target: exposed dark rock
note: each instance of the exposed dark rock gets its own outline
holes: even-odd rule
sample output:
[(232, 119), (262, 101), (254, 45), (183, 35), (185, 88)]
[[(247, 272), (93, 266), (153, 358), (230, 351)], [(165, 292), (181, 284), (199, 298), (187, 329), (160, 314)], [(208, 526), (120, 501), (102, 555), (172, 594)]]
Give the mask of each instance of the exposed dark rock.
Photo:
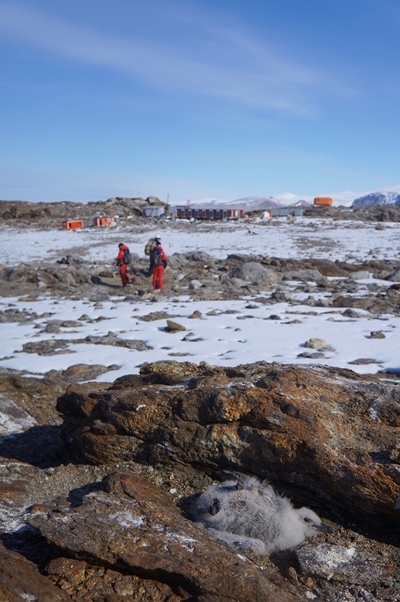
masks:
[(164, 330), (166, 332), (172, 333), (182, 331), (186, 331), (186, 327), (172, 320), (167, 320), (167, 325)]
[(207, 253), (203, 251), (194, 250), (189, 252), (185, 254), (185, 259), (190, 262), (193, 262), (214, 263), (214, 258), (210, 255)]
[(359, 585), (363, 585), (372, 584), (379, 585), (383, 583), (387, 585), (392, 585), (395, 579), (395, 574), (390, 574), (393, 568), (387, 565), (381, 557), (371, 554), (365, 559), (365, 551), (359, 551), (356, 546), (352, 545), (346, 547), (337, 545), (323, 544), (316, 546), (305, 544), (295, 551), (302, 571), (313, 577), (336, 581), (344, 583), (351, 583)]
[[(108, 394), (105, 399), (91, 400), (87, 409), (88, 397), (78, 399), (72, 389), (58, 406), (61, 412), (70, 397), (76, 405), (70, 406), (65, 424), (66, 436), (72, 438), (77, 450), (87, 461), (97, 463), (131, 460), (168, 462), (172, 460), (191, 465), (201, 464), (210, 472), (225, 469), (251, 472), (260, 476), (293, 484), (332, 505), (348, 509), (349, 504), (371, 512), (382, 512), (398, 520), (399, 516), (394, 506), (398, 490), (397, 482), (393, 478), (386, 449), (397, 441), (400, 424), (397, 387), (364, 378), (346, 370), (255, 364), (229, 369), (205, 367), (205, 372), (199, 374), (193, 365), (164, 363), (147, 364), (142, 371), (142, 386), (137, 380), (135, 388)], [(148, 383), (185, 383), (186, 389), (155, 385), (150, 389)], [(296, 418), (286, 412), (287, 407), (296, 408)]]
[(342, 312), (342, 315), (349, 318), (357, 318), (361, 317), (360, 313), (355, 311), (355, 310), (349, 308)]
[[(54, 339), (50, 340), (24, 343), (22, 346), (22, 351), (26, 353), (30, 353), (40, 355), (54, 355), (68, 353), (73, 353), (75, 351), (68, 349), (68, 345), (73, 341), (68, 341), (59, 339), (57, 340)], [(58, 329), (55, 330), (51, 329), (50, 332), (58, 332)]]
[(270, 283), (275, 283), (279, 280), (278, 276), (276, 272), (263, 266), (259, 263), (247, 262), (239, 267), (232, 270), (229, 274), (231, 278), (234, 278), (249, 282), (267, 281)]
[[(171, 361), (143, 365), (140, 374), (119, 378), (113, 384), (91, 383), (70, 385), (58, 401), (58, 410), (64, 414), (63, 441), (71, 441), (80, 456), (98, 465), (72, 464), (70, 452), (59, 435), (58, 414), (51, 404), (56, 386), (61, 393), (67, 385), (64, 379), (32, 382), (27, 379), (0, 379), (3, 392), (18, 406), (31, 416), (34, 404), (49, 404), (48, 415), (56, 426), (36, 425), (0, 441), (0, 528), (11, 531), (2, 536), (7, 544), (7, 570), (13, 575), (14, 549), (30, 559), (41, 578), (75, 600), (117, 600), (141, 598), (164, 602), (193, 600), (311, 599), (314, 595), (326, 602), (345, 599), (350, 587), (354, 596), (375, 596), (375, 600), (396, 600), (396, 578), (400, 569), (398, 557), (397, 502), (400, 483), (398, 429), (398, 385), (380, 382), (376, 377), (361, 377), (350, 371), (259, 363), (229, 369)], [(267, 557), (236, 556), (203, 527), (186, 520), (192, 494), (204, 490), (214, 479), (225, 480), (244, 473), (268, 477), (281, 492), (335, 521), (334, 532), (295, 550)], [(110, 464), (127, 466), (100, 483)], [(37, 531), (16, 530), (28, 520)], [(35, 416), (46, 422), (45, 414), (35, 411)], [(345, 551), (356, 548), (351, 558)]]
[(366, 365), (371, 364), (378, 363), (375, 359), (367, 358), (359, 358), (352, 361), (348, 362), (348, 364), (357, 365)]
[(86, 225), (92, 225), (92, 221), (95, 216), (117, 215), (131, 217), (135, 215), (138, 217), (142, 216), (142, 209), (149, 205), (166, 205), (161, 200), (156, 197), (148, 197), (147, 199), (137, 198), (114, 197), (104, 201), (91, 202), (83, 204), (66, 201), (50, 203), (33, 203), (22, 201), (0, 201), (0, 216), (3, 222), (10, 223), (14, 225), (34, 222), (36, 224), (40, 223), (41, 227), (48, 228), (61, 227), (61, 222), (70, 219), (72, 214), (78, 220), (86, 220)]
[(160, 320), (169, 318), (173, 318), (176, 316), (172, 316), (167, 313), (168, 312), (162, 311), (158, 311), (156, 312), (152, 312), (148, 314), (140, 316), (137, 317), (138, 320), (147, 322)]
[[(237, 601), (257, 602), (274, 598), (287, 602), (302, 599), (299, 595), (285, 591), (271, 583), (263, 573), (251, 562), (219, 546), (217, 540), (203, 528), (184, 518), (171, 497), (142, 477), (124, 472), (111, 473), (104, 481), (104, 490), (84, 497), (81, 506), (56, 508), (50, 513), (33, 516), (29, 521), (50, 542), (69, 557), (88, 560), (93, 564), (127, 575), (134, 575), (166, 584), (173, 590), (181, 592), (181, 598), (201, 600), (220, 600), (224, 602), (232, 598)], [(74, 565), (80, 572), (86, 567)], [(54, 563), (49, 567), (54, 573)]]
[(47, 373), (47, 377), (59, 377), (71, 383), (77, 383), (79, 382), (93, 380), (100, 375), (113, 370), (118, 370), (119, 366), (114, 364), (109, 366), (107, 366), (96, 364), (92, 365), (82, 364), (75, 364), (62, 371), (53, 370)]
[(3, 602), (19, 602), (22, 600), (42, 600), (48, 602), (71, 602), (72, 599), (66, 592), (52, 584), (52, 582), (40, 573), (36, 565), (28, 560), (23, 556), (14, 551), (8, 550), (0, 543), (0, 597)]
[(373, 339), (382, 339), (386, 338), (385, 334), (381, 331), (372, 331), (370, 335), (370, 338)]
[(260, 258), (254, 255), (247, 255), (243, 254), (233, 253), (234, 254), (229, 254), (227, 257), (227, 261), (235, 261), (244, 263), (253, 262), (258, 262)]
[(138, 351), (143, 351), (148, 350), (153, 348), (149, 346), (142, 340), (121, 339), (116, 336), (113, 332), (109, 332), (106, 336), (96, 336), (90, 335), (85, 338), (84, 341), (73, 341), (75, 344), (79, 342), (86, 342), (94, 344), (108, 345), (127, 348), (131, 349), (135, 349)]
[(285, 273), (283, 278), (289, 280), (296, 280), (310, 282), (319, 282), (325, 280), (324, 276), (317, 270), (313, 269), (301, 269), (297, 270), (293, 270)]

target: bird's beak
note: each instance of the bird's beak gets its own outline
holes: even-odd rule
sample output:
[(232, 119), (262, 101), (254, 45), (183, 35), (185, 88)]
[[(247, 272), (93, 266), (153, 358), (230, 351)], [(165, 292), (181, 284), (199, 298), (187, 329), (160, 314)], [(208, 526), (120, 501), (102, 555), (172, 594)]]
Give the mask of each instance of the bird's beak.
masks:
[(326, 525), (322, 524), (314, 527), (319, 531), (327, 533), (333, 533), (333, 529)]

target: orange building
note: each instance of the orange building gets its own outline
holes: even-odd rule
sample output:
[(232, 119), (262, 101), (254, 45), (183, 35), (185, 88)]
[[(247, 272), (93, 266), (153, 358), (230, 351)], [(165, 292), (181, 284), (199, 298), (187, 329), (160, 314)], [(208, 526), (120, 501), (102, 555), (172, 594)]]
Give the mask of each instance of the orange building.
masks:
[(333, 203), (333, 199), (330, 197), (318, 197), (314, 198), (314, 205), (319, 206), (331, 206)]
[(70, 221), (66, 221), (62, 222), (62, 228), (65, 230), (76, 229), (80, 229), (84, 227), (83, 225), (83, 221), (81, 220), (72, 220)]
[(94, 226), (105, 227), (113, 226), (115, 225), (115, 221), (114, 217), (98, 217), (93, 219), (93, 224)]

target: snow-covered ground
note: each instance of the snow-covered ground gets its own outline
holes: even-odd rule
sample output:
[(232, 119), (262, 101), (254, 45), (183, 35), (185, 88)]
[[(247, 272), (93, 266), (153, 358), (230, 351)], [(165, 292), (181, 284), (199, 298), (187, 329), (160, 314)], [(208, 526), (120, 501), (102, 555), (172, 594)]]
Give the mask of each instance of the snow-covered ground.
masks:
[(375, 228), (377, 223), (327, 220), (315, 220), (302, 217), (292, 224), (287, 222), (285, 218), (276, 218), (270, 223), (239, 222), (217, 223), (196, 223), (180, 228), (178, 223), (161, 222), (156, 228), (151, 224), (139, 227), (132, 225), (118, 226), (114, 229), (87, 228), (76, 231), (0, 228), (0, 263), (11, 266), (36, 260), (53, 261), (68, 253), (81, 255), (85, 262), (95, 260), (109, 264), (117, 253), (117, 244), (121, 241), (129, 245), (131, 251), (143, 257), (143, 250), (149, 236), (157, 232), (161, 235), (164, 248), (168, 254), (185, 252), (194, 249), (203, 250), (217, 258), (224, 258), (231, 253), (248, 253), (288, 258), (317, 257), (321, 259), (363, 261), (372, 255), (382, 259), (400, 258), (400, 223), (386, 223), (381, 231)]
[[(75, 364), (117, 364), (121, 368), (102, 374), (97, 381), (112, 381), (121, 375), (137, 373), (142, 363), (163, 360), (189, 361), (197, 363), (204, 361), (214, 365), (229, 366), (259, 361), (306, 364), (310, 362), (352, 369), (360, 373), (372, 373), (382, 369), (399, 370), (398, 354), (400, 318), (389, 315), (373, 316), (358, 309), (359, 318), (346, 318), (341, 311), (302, 305), (302, 296), (294, 297), (298, 304), (279, 303), (274, 305), (264, 305), (251, 298), (232, 301), (194, 301), (186, 297), (168, 300), (161, 298), (129, 301), (117, 296), (109, 301), (97, 304), (87, 299), (73, 300), (54, 299), (46, 292), (33, 302), (14, 298), (0, 298), (0, 312), (12, 307), (39, 314), (37, 320), (25, 323), (0, 323), (1, 350), (0, 367), (15, 369), (41, 375), (52, 369), (63, 370)], [(194, 224), (187, 228), (165, 224), (159, 231), (168, 254), (196, 249), (205, 251), (216, 257), (224, 258), (231, 253), (260, 254), (279, 257), (313, 257), (361, 261), (373, 255), (381, 259), (399, 257), (400, 224), (385, 224), (384, 230), (375, 230), (375, 224), (307, 220), (303, 218), (292, 225), (283, 220), (278, 226), (249, 223), (204, 225)], [(95, 259), (109, 265), (116, 254), (118, 241), (126, 242), (132, 250), (142, 256), (145, 243), (155, 227), (136, 228), (132, 225), (109, 230), (89, 229), (78, 232), (0, 229), (1, 264), (12, 265), (39, 259), (54, 260), (68, 253), (78, 252), (88, 262)], [(140, 351), (114, 346), (73, 342), (89, 335), (104, 336), (111, 331), (121, 339), (135, 339), (144, 341), (153, 349)], [(67, 350), (51, 356), (22, 352), (23, 343), (49, 340), (68, 340)], [(305, 350), (304, 343), (314, 337), (323, 338), (333, 350), (325, 352), (325, 358), (311, 360), (297, 357)], [(165, 311), (177, 322), (187, 328), (186, 332), (165, 333), (166, 320), (141, 321), (140, 317), (156, 311)], [(43, 328), (49, 319), (80, 321), (81, 327), (63, 328), (56, 334), (46, 333)], [(360, 358), (372, 358), (376, 363), (356, 365), (348, 363)], [(370, 338), (371, 331), (382, 331), (386, 337), (381, 339)], [(201, 320), (190, 317), (196, 309), (202, 313)], [(85, 313), (90, 319), (79, 320)], [(50, 312), (52, 317), (39, 317)]]
[[(101, 308), (87, 301), (54, 301), (45, 298), (29, 303), (12, 299), (0, 302), (0, 310), (7, 309), (12, 302), (18, 308), (41, 313), (52, 312), (51, 319), (78, 320), (85, 313), (93, 322), (81, 321), (82, 327), (64, 328), (57, 335), (44, 333), (44, 326), (50, 318), (40, 318), (29, 324), (0, 323), (2, 346), (0, 366), (42, 374), (52, 369), (63, 370), (78, 363), (111, 365), (118, 364), (121, 369), (101, 375), (98, 380), (111, 380), (125, 374), (137, 373), (141, 363), (162, 360), (192, 361), (196, 363), (203, 361), (216, 365), (229, 366), (260, 361), (288, 363), (321, 363), (326, 365), (351, 368), (360, 373), (371, 373), (383, 368), (398, 368), (398, 331), (400, 319), (388, 316), (349, 319), (342, 316), (339, 311), (334, 312), (321, 308), (312, 309), (308, 306), (290, 306), (284, 302), (271, 306), (257, 305), (251, 301), (195, 302), (183, 299), (178, 302), (167, 301), (132, 303), (122, 301), (104, 303)], [(153, 350), (139, 351), (119, 347), (82, 343), (74, 344), (72, 339), (81, 339), (89, 335), (104, 336), (111, 331), (123, 339), (144, 340)], [(21, 351), (24, 343), (51, 339), (69, 339), (68, 352), (46, 357)], [(335, 351), (325, 353), (325, 360), (311, 360), (296, 358), (304, 350), (304, 343), (312, 337), (323, 338)], [(166, 320), (142, 321), (137, 318), (154, 311), (166, 311), (180, 324), (186, 327), (187, 332), (168, 333), (164, 331)], [(353, 360), (366, 357), (376, 359), (377, 364), (347, 365)], [(370, 332), (378, 330), (384, 331), (386, 339), (369, 339)], [(194, 310), (202, 311), (202, 319), (190, 318)], [(101, 316), (108, 319), (95, 322)], [(272, 314), (279, 317), (269, 319)]]

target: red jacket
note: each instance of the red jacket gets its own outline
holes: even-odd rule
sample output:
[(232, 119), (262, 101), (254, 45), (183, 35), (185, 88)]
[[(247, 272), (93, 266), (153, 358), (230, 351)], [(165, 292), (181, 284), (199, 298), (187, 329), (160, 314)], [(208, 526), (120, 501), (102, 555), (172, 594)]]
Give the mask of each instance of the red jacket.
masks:
[(124, 264), (124, 252), (129, 249), (127, 245), (124, 245), (119, 248), (119, 252), (117, 258), (116, 257), (116, 262), (117, 266)]

